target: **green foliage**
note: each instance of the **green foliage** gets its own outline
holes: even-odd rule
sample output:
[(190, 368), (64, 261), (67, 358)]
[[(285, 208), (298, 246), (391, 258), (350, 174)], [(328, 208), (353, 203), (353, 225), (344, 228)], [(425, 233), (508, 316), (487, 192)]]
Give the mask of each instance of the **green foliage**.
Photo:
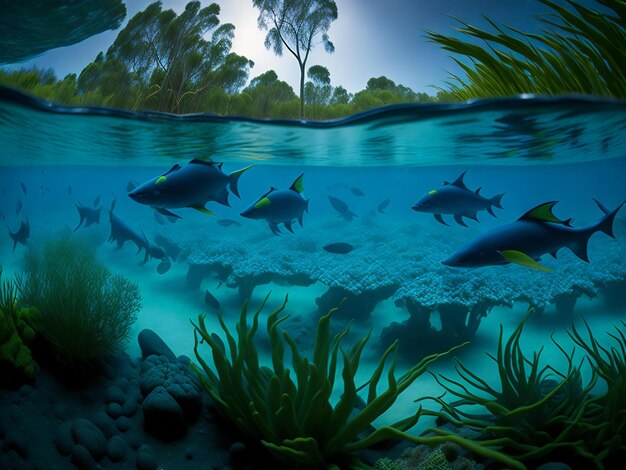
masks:
[(138, 286), (120, 275), (111, 275), (106, 267), (97, 260), (95, 251), (87, 241), (65, 234), (46, 243), (39, 249), (32, 248), (26, 253), (24, 272), (16, 279), (21, 304), (36, 308), (41, 313), (37, 329), (56, 349), (60, 358), (73, 364), (87, 363), (104, 357), (112, 352), (126, 337), (140, 307), (140, 296)]
[[(532, 93), (553, 95), (576, 93), (626, 98), (626, 72), (624, 68), (626, 61), (626, 8), (623, 0), (596, 0), (597, 5), (604, 11), (599, 11), (572, 0), (567, 0), (565, 5), (549, 0), (538, 0), (553, 11), (553, 15), (545, 15), (538, 19), (544, 27), (541, 34), (526, 33), (510, 27), (496, 25), (493, 21), (487, 20), (496, 32), (489, 32), (470, 25), (460, 20), (461, 26), (457, 31), (468, 37), (470, 41), (429, 31), (426, 37), (462, 58), (453, 60), (465, 71), (466, 77), (452, 76), (448, 91), (459, 101), (473, 98), (509, 96), (524, 93)], [(482, 41), (487, 45), (475, 44), (475, 39)]]
[(297, 61), (300, 71), (300, 119), (304, 118), (305, 88), (304, 81), (307, 61), (317, 37), (321, 35), (321, 41), (326, 52), (331, 53), (335, 50), (334, 44), (329, 40), (328, 31), (332, 22), (336, 20), (338, 16), (337, 6), (334, 0), (253, 0), (253, 6), (259, 10), (258, 23), (260, 28), (268, 31), (265, 40), (265, 48), (273, 50), (276, 55), (281, 56), (285, 47)]
[(32, 326), (37, 320), (38, 312), (34, 309), (20, 309), (17, 297), (17, 287), (13, 281), (1, 279), (2, 271), (0, 267), (0, 365), (7, 365), (11, 369), (18, 372), (26, 379), (34, 379), (36, 371), (36, 365), (32, 357), (29, 346), (36, 336)]
[[(511, 455), (521, 461), (535, 461), (565, 448), (572, 453), (580, 450), (583, 441), (577, 431), (585, 406), (585, 401), (596, 381), (596, 376), (583, 388), (580, 367), (573, 364), (573, 351), (569, 355), (555, 343), (564, 354), (568, 365), (567, 370), (562, 373), (548, 365), (542, 366), (541, 356), (543, 347), (530, 358), (525, 356), (519, 344), (523, 327), (528, 317), (528, 313), (504, 344), (503, 339), (503, 330), (501, 325), (496, 356), (487, 355), (495, 362), (499, 387), (493, 387), (458, 361), (456, 369), (461, 381), (442, 377), (436, 379), (448, 392), (461, 400), (449, 404), (439, 398), (433, 398), (442, 405), (443, 413), (434, 413), (457, 426), (461, 426), (480, 432), (480, 443), (489, 446), (501, 446)], [(437, 429), (436, 433), (445, 435), (448, 431)], [(558, 381), (548, 377), (552, 374), (557, 375)]]
[[(194, 324), (194, 351), (200, 367), (193, 366), (219, 413), (234, 424), (248, 439), (259, 441), (281, 462), (292, 467), (299, 465), (317, 468), (357, 468), (361, 466), (355, 452), (392, 438), (403, 438), (419, 444), (436, 444), (451, 441), (507, 464), (512, 462), (497, 452), (485, 449), (457, 436), (415, 437), (405, 433), (422, 416), (422, 409), (390, 426), (370, 431), (371, 423), (389, 409), (401, 393), (426, 371), (429, 364), (450, 352), (426, 357), (397, 379), (395, 375), (396, 342), (386, 350), (368, 381), (357, 389), (355, 379), (362, 354), (370, 335), (357, 342), (347, 351), (340, 347), (350, 325), (333, 337), (330, 332), (330, 320), (334, 310), (321, 317), (318, 323), (312, 359), (302, 356), (295, 341), (284, 331), (279, 331), (279, 327), (289, 316), (281, 316), (288, 299), (267, 317), (267, 325), (271, 354), (271, 367), (262, 366), (255, 342), (255, 336), (259, 326), (259, 316), (266, 302), (267, 296), (253, 316), (252, 323), (248, 323), (247, 302), (243, 306), (234, 337), (219, 314), (218, 318), (224, 334), (224, 339), (208, 331), (202, 314)], [(334, 407), (331, 400), (340, 359), (343, 365), (341, 373), (343, 392)], [(199, 350), (201, 342), (209, 346), (212, 352), (213, 368), (203, 357)], [(363, 406), (356, 410), (359, 399), (358, 392), (366, 388), (367, 396)], [(379, 394), (379, 382), (387, 368), (387, 387)], [(285, 361), (285, 350), (290, 351), (291, 367)]]

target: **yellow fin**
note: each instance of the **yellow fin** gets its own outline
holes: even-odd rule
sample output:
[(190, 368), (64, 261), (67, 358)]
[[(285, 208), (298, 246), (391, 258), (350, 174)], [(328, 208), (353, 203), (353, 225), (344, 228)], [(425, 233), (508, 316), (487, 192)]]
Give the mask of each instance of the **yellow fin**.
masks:
[(161, 176), (155, 180), (154, 184), (158, 184), (163, 183), (167, 179), (165, 175), (163, 175)]
[(498, 252), (503, 256), (506, 261), (526, 267), (533, 269), (539, 270), (545, 272), (552, 272), (553, 270), (543, 266), (526, 254), (522, 252), (515, 250), (503, 250)]
[(213, 216), (217, 216), (218, 215), (209, 210), (204, 207), (199, 206), (197, 207), (191, 207), (194, 209), (205, 214)]
[(255, 209), (258, 209), (265, 206), (271, 205), (271, 201), (266, 197), (264, 197), (260, 199), (254, 206)]
[(430, 191), (429, 190), (428, 195), (432, 196), (437, 194), (438, 192), (438, 191), (434, 189)]

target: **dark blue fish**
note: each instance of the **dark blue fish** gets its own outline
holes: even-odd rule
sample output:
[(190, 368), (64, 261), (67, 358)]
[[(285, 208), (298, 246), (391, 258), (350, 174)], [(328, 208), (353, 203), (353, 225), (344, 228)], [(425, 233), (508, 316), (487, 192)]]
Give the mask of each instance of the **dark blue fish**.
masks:
[(7, 226), (9, 232), (9, 236), (13, 239), (13, 246), (12, 251), (14, 251), (16, 247), (17, 243), (19, 243), (23, 245), (27, 245), (27, 240), (30, 235), (30, 228), (28, 219), (21, 222), (19, 229), (15, 232), (11, 232), (10, 228)]
[(354, 246), (348, 243), (342, 242), (336, 242), (338, 243), (333, 243), (326, 245), (322, 247), (325, 251), (335, 254), (345, 254), (349, 253), (354, 250)]
[(589, 262), (588, 253), (588, 241), (593, 234), (600, 231), (614, 238), (613, 223), (616, 215), (624, 202), (611, 212), (598, 201), (593, 199), (604, 214), (597, 222), (586, 227), (577, 228), (571, 227), (571, 219), (562, 220), (553, 215), (553, 208), (558, 202), (547, 202), (532, 209), (514, 222), (492, 230), (478, 237), (462, 247), (442, 263), (449, 266), (462, 267), (476, 267), (514, 263), (544, 271), (551, 271), (538, 263), (543, 255), (550, 254), (555, 258), (559, 249), (567, 247), (578, 257), (584, 261)]
[(173, 261), (177, 260), (181, 253), (181, 248), (175, 243), (166, 237), (158, 233), (155, 237), (155, 243), (159, 246), (163, 248), (168, 257)]
[(101, 198), (102, 197), (98, 196), (93, 200), (93, 207), (98, 207), (98, 206), (100, 203)]
[(350, 210), (348, 205), (343, 201), (337, 198), (332, 196), (328, 196), (329, 201), (331, 205), (345, 220), (349, 221), (354, 220), (352, 219), (358, 216)]
[(238, 221), (230, 219), (222, 219), (217, 222), (218, 224), (219, 225), (223, 227), (236, 226), (240, 227), (242, 226)]
[(296, 220), (303, 226), (303, 216), (304, 212), (308, 212), (309, 199), (305, 199), (302, 195), (303, 189), (303, 174), (296, 178), (288, 190), (279, 190), (273, 187), (241, 213), (241, 216), (252, 219), (259, 220), (266, 220), (271, 231), (277, 235), (282, 233), (277, 225), (282, 223), (287, 230), (293, 233), (292, 223)]
[(22, 190), (25, 196), (27, 195), (27, 188), (24, 182), (20, 181), (20, 183), (19, 183)]
[(116, 203), (115, 199), (112, 204), (109, 212), (111, 228), (111, 232), (108, 241), (117, 243), (117, 250), (121, 249), (125, 244), (125, 243), (129, 241), (135, 244), (138, 249), (137, 253), (140, 253), (142, 249), (148, 251), (149, 243), (145, 236), (141, 232), (141, 234), (132, 228), (120, 218), (114, 214), (114, 210)]
[(356, 187), (353, 187), (349, 189), (352, 193), (353, 194), (358, 197), (362, 197), (364, 196), (364, 192), (360, 189)]
[(74, 232), (85, 222), (84, 228), (91, 226), (93, 224), (99, 224), (100, 216), (102, 208), (100, 207), (96, 208), (92, 208), (87, 206), (83, 206), (80, 202), (75, 203), (80, 219), (78, 224), (74, 230)]
[(442, 214), (448, 214), (453, 215), (455, 221), (461, 226), (468, 227), (462, 218), (464, 217), (478, 221), (477, 214), (480, 210), (485, 210), (495, 217), (492, 207), (502, 208), (501, 204), (501, 200), (504, 194), (499, 194), (491, 198), (485, 198), (480, 193), (482, 187), (474, 191), (467, 188), (463, 180), (466, 170), (452, 183), (445, 182), (442, 187), (432, 190), (415, 204), (412, 209), (419, 212), (433, 213), (436, 220), (443, 225), (449, 225), (442, 219)]
[(390, 199), (384, 199), (377, 207), (377, 211), (384, 214), (385, 213), (384, 211), (389, 205), (391, 201)]
[(220, 303), (216, 297), (212, 294), (211, 294), (209, 290), (206, 290), (204, 300), (205, 304), (211, 308), (215, 310), (219, 310), (220, 308)]
[(229, 191), (239, 198), (238, 182), (241, 175), (254, 165), (227, 174), (222, 171), (222, 163), (194, 159), (184, 166), (174, 165), (169, 171), (158, 177), (150, 180), (131, 191), (128, 195), (136, 202), (152, 207), (163, 215), (181, 218), (167, 209), (192, 208), (207, 214), (215, 215), (204, 206), (209, 202), (213, 201), (226, 206), (230, 206), (228, 199)]

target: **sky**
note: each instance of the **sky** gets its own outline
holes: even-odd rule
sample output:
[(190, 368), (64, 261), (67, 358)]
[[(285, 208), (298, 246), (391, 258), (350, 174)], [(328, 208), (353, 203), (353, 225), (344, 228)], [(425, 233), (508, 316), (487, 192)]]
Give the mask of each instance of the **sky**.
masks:
[[(319, 43), (311, 53), (307, 66), (320, 65), (328, 67), (333, 86), (341, 85), (352, 93), (364, 89), (369, 78), (383, 75), (418, 92), (436, 93), (434, 86), (442, 86), (449, 77), (448, 71), (459, 71), (447, 53), (424, 37), (426, 30), (452, 35), (458, 22), (449, 16), (455, 16), (479, 27), (487, 27), (483, 14), (496, 21), (525, 30), (536, 30), (537, 22), (533, 15), (545, 13), (547, 9), (536, 0), (336, 0), (339, 18), (330, 26), (329, 35), (337, 50), (332, 54), (327, 54)], [(299, 70), (295, 58), (286, 51), (281, 58), (264, 47), (265, 31), (259, 30), (257, 24), (258, 11), (252, 5), (252, 0), (216, 0), (221, 7), (220, 21), (234, 24), (236, 28), (232, 51), (254, 61), (255, 65), (251, 71), (250, 79), (272, 69), (298, 92)], [(74, 45), (49, 51), (43, 55), (19, 64), (18, 66), (52, 68), (60, 79), (69, 73), (78, 73), (102, 51), (106, 51), (120, 30), (104, 32)], [(136, 13), (152, 2), (148, 0), (126, 0), (127, 15), (122, 26)], [(162, 0), (163, 8), (181, 12), (188, 0)], [(202, 0), (203, 6), (212, 3)]]

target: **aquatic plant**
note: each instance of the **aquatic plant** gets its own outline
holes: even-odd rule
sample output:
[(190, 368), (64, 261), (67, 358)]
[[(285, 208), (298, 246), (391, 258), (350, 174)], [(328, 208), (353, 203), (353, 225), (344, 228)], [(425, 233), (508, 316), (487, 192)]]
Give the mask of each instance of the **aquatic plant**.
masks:
[[(529, 357), (524, 354), (519, 343), (524, 325), (532, 309), (525, 316), (504, 344), (501, 325), (496, 356), (487, 354), (495, 362), (499, 381), (498, 386), (492, 385), (458, 361), (456, 369), (460, 379), (452, 379), (444, 376), (436, 377), (438, 383), (459, 400), (449, 403), (438, 397), (430, 397), (442, 406), (442, 412), (425, 411), (457, 426), (467, 428), (478, 432), (477, 442), (484, 446), (501, 447), (509, 455), (520, 461), (538, 461), (546, 456), (565, 450), (570, 457), (575, 458), (577, 454), (590, 457), (584, 448), (585, 437), (580, 431), (587, 406), (587, 399), (597, 380), (597, 376), (594, 372), (587, 385), (583, 387), (580, 365), (575, 365), (573, 359), (574, 351), (568, 353), (553, 339), (554, 343), (565, 356), (567, 367), (563, 373), (548, 365), (542, 366), (541, 358), (543, 347)], [(450, 431), (438, 428), (430, 430), (439, 435), (449, 435)], [(550, 378), (553, 374), (558, 379)]]
[(573, 341), (579, 346), (585, 350), (589, 362), (594, 371), (606, 384), (606, 393), (591, 398), (586, 402), (585, 421), (586, 443), (592, 453), (596, 462), (601, 462), (607, 459), (615, 459), (615, 464), (626, 455), (626, 322), (621, 321), (619, 326), (614, 326), (614, 332), (607, 332), (615, 344), (604, 346), (595, 338), (589, 326), (585, 321), (587, 335), (586, 339), (573, 325), (569, 334)]
[[(444, 353), (427, 356), (400, 377), (395, 378), (395, 358), (397, 343), (393, 344), (384, 352), (369, 380), (357, 389), (355, 381), (362, 353), (370, 335), (358, 341), (346, 352), (340, 345), (351, 324), (332, 338), (330, 331), (330, 320), (336, 308), (319, 318), (312, 361), (302, 356), (295, 341), (284, 331), (280, 333), (278, 328), (289, 316), (280, 316), (286, 305), (288, 298), (267, 317), (272, 368), (261, 365), (254, 339), (259, 325), (259, 316), (268, 298), (269, 293), (253, 315), (252, 323), (248, 324), (247, 301), (243, 306), (236, 328), (237, 337), (233, 336), (219, 313), (218, 318), (226, 340), (207, 330), (204, 314), (194, 323), (194, 352), (200, 367), (192, 365), (221, 416), (233, 423), (246, 438), (263, 444), (277, 460), (291, 467), (298, 465), (316, 468), (364, 468), (356, 453), (360, 450), (392, 438), (406, 439), (418, 444), (434, 445), (451, 441), (485, 458), (494, 459), (512, 468), (521, 468), (515, 461), (502, 454), (455, 435), (427, 437), (409, 435), (405, 431), (415, 425), (423, 413), (421, 406), (416, 413), (393, 424), (371, 431), (371, 423), (389, 409), (401, 393), (426, 371), (431, 363), (464, 345), (457, 346)], [(331, 398), (335, 383), (339, 353), (343, 362), (342, 372), (343, 392), (334, 407)], [(209, 366), (199, 351), (201, 341), (211, 348), (214, 367)], [(383, 393), (378, 393), (379, 382), (386, 368), (388, 384)], [(367, 387), (367, 398), (361, 406), (358, 392)], [(291, 352), (291, 369), (285, 362), (285, 348)]]
[[(0, 267), (0, 366), (7, 365), (12, 372), (17, 372), (27, 379), (35, 378), (36, 367), (29, 346), (36, 335), (30, 323), (36, 321), (37, 313), (34, 309), (20, 309), (17, 299), (17, 288), (13, 280), (2, 280), (2, 270)], [(6, 378), (4, 373), (0, 375), (4, 383)]]
[[(452, 98), (463, 100), (481, 97), (495, 97), (516, 95), (521, 93), (556, 94), (580, 93), (625, 98), (626, 94), (626, 74), (623, 65), (626, 61), (626, 52), (623, 46), (626, 42), (626, 12), (623, 0), (596, 0), (596, 4), (602, 11), (591, 8), (575, 0), (567, 0), (565, 5), (549, 0), (538, 0), (552, 10), (553, 14), (540, 16), (538, 20), (544, 27), (541, 34), (527, 33), (508, 26), (500, 26), (487, 19), (496, 32), (490, 32), (473, 26), (459, 19), (461, 26), (456, 30), (470, 38), (470, 41), (429, 31), (427, 37), (447, 50), (464, 58), (453, 58), (466, 74), (465, 78), (452, 74), (452, 80), (448, 82), (449, 89), (441, 92)], [(476, 44), (476, 39), (487, 44)]]
[(76, 365), (105, 357), (126, 337), (140, 307), (141, 299), (138, 286), (120, 275), (111, 275), (107, 268), (97, 260), (94, 248), (85, 240), (65, 234), (46, 242), (40, 249), (31, 248), (25, 255), (24, 272), (16, 279), (21, 304), (36, 308), (41, 316), (37, 329), (55, 348), (60, 359)]

